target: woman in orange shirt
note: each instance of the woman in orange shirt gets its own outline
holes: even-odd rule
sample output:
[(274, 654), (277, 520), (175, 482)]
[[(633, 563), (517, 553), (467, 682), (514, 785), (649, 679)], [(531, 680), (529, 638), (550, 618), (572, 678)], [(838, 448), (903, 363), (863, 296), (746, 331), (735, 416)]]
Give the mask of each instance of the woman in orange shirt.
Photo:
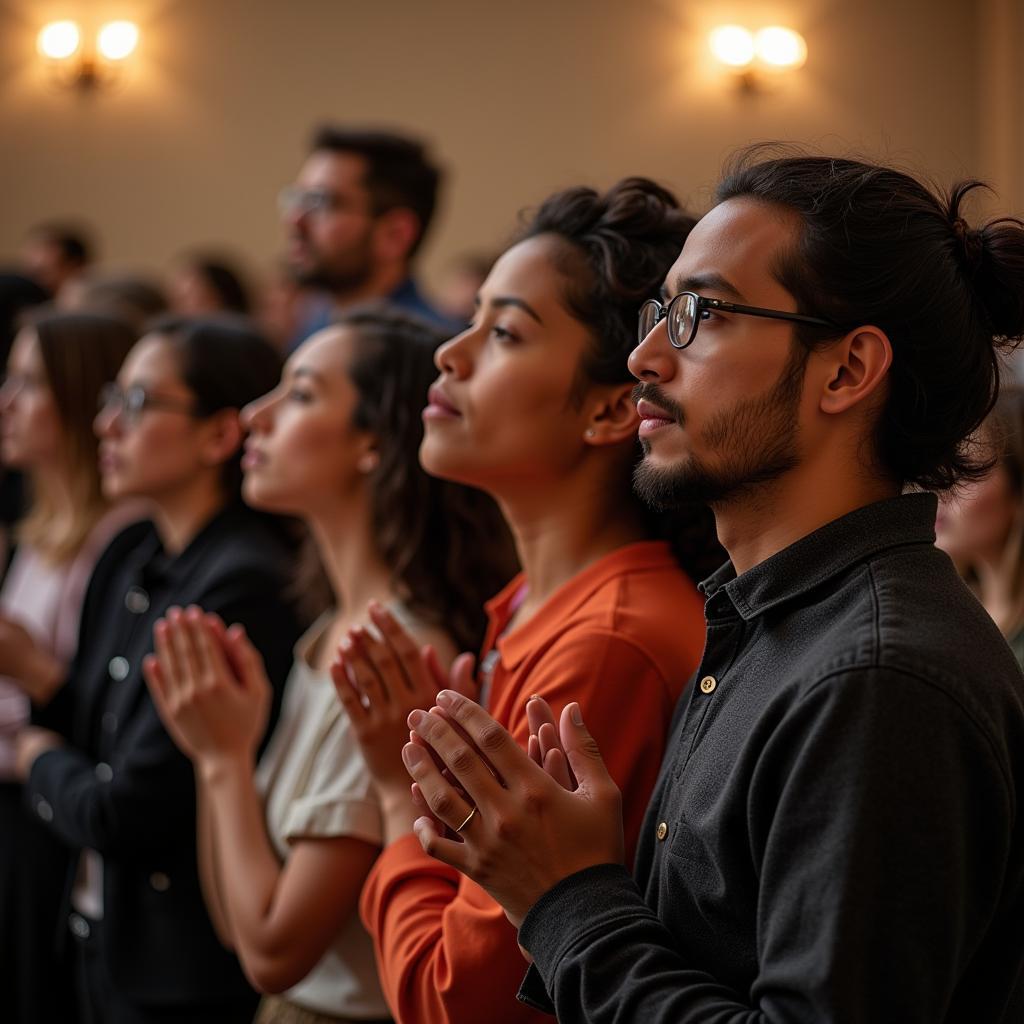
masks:
[[(631, 489), (638, 421), (627, 364), (640, 303), (656, 293), (693, 222), (663, 188), (643, 179), (626, 179), (603, 196), (583, 187), (556, 194), (543, 203), (519, 241), (499, 259), (481, 289), (473, 325), (438, 349), (439, 378), (430, 393), (420, 462), (432, 474), (482, 488), (496, 498), (514, 535), (523, 572), (488, 605), (489, 624), (474, 696), (526, 746), (529, 733), (525, 704), (536, 693), (556, 708), (577, 700), (622, 792), (630, 851), (656, 777), (674, 704), (701, 655), (704, 630), (702, 601)], [(471, 881), (426, 855), (411, 828), (418, 814), (400, 752), (408, 734), (405, 718), (412, 708), (428, 708), (444, 679), (429, 651), (420, 652), (383, 608), (370, 607), (377, 632), (354, 630), (344, 641), (332, 674), (376, 783), (383, 809), (386, 846), (362, 891), (361, 914), (372, 936), (384, 993), (401, 1024), (544, 1019), (514, 998), (524, 967), (513, 929), (499, 906)], [(471, 675), (465, 655), (453, 670), (453, 682), (467, 691)], [(710, 538), (693, 555), (717, 546)], [(628, 687), (632, 699), (623, 706), (622, 687)]]

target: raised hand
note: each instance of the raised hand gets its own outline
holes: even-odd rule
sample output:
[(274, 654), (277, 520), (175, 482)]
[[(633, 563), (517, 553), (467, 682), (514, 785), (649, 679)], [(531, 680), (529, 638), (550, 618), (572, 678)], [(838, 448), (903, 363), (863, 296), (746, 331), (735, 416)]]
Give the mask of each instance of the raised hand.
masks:
[(367, 610), (379, 636), (362, 626), (349, 631), (330, 670), (339, 698), (350, 718), (368, 766), (380, 791), (399, 789), (403, 801), (407, 799), (408, 779), (401, 760), (401, 749), (408, 739), (407, 717), (412, 710), (431, 708), (439, 689), (454, 683), (465, 692), (474, 692), (473, 656), (465, 653), (455, 660), (450, 673), (445, 671), (432, 647), (421, 648), (388, 610), (373, 601)]
[[(511, 735), (474, 702), (448, 689), (438, 694), (436, 709), (410, 713), (409, 726), (420, 742), (406, 744), (402, 753), (420, 805), (429, 806), (430, 813), (417, 819), (414, 828), (426, 852), (470, 876), (498, 902), (516, 928), (537, 899), (565, 877), (595, 864), (623, 861), (624, 849), (620, 793), (604, 766), (595, 742), (583, 724), (578, 705), (572, 702), (563, 712), (559, 727), (565, 758), (579, 784), (571, 793), (518, 747)], [(437, 763), (445, 765), (463, 792), (445, 778)], [(458, 839), (443, 835), (438, 823), (459, 834)]]
[(181, 750), (196, 763), (211, 763), (223, 759), (255, 760), (255, 752), (266, 728), (273, 693), (260, 656), (238, 624), (226, 629), (220, 619), (193, 606), (185, 611), (173, 607), (154, 627), (155, 652), (143, 661), (143, 673), (163, 723)]

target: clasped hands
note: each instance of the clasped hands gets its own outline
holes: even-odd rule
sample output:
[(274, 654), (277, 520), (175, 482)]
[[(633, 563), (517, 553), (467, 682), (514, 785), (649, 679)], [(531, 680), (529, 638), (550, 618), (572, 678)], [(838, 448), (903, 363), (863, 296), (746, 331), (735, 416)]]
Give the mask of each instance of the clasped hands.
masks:
[(472, 655), (460, 655), (446, 674), (431, 648), (420, 649), (383, 606), (371, 603), (369, 615), (378, 635), (363, 627), (350, 631), (330, 672), (385, 805), (405, 803), (408, 819), (426, 852), (471, 877), (500, 904), (516, 928), (536, 900), (564, 877), (591, 865), (624, 861), (621, 797), (574, 702), (565, 708), (557, 727), (547, 703), (535, 697), (526, 705), (531, 734), (527, 752), (469, 696), (475, 694)]
[(227, 629), (220, 617), (193, 606), (185, 610), (173, 607), (154, 625), (154, 653), (143, 659), (143, 674), (159, 714), (171, 737), (182, 752), (201, 768), (212, 768), (223, 762), (252, 762), (266, 728), (273, 692), (261, 656), (238, 623)]

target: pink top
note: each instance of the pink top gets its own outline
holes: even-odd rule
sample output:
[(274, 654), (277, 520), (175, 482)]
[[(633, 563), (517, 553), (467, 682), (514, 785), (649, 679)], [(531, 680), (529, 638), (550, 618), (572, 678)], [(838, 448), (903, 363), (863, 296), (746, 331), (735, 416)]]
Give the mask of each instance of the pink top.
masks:
[[(71, 561), (58, 565), (48, 562), (32, 545), (19, 545), (0, 592), (0, 615), (20, 623), (33, 638), (38, 646), (52, 653), (62, 662), (69, 663), (76, 650), (81, 609), (88, 583), (97, 560), (115, 534), (130, 523), (144, 517), (144, 510), (138, 502), (126, 502), (110, 509), (95, 525), (77, 554)], [(0, 781), (14, 778), (14, 735), (28, 722), (30, 701), (12, 679), (0, 675)]]

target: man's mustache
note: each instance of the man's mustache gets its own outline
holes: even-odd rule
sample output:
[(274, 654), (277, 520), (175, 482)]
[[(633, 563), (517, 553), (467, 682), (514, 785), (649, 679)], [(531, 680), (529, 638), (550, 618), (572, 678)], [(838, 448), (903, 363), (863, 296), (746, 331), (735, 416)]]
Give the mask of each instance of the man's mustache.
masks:
[(640, 382), (634, 386), (632, 393), (634, 403), (644, 400), (658, 407), (674, 419), (681, 427), (684, 423), (684, 414), (682, 408), (664, 393), (658, 385), (648, 382)]

